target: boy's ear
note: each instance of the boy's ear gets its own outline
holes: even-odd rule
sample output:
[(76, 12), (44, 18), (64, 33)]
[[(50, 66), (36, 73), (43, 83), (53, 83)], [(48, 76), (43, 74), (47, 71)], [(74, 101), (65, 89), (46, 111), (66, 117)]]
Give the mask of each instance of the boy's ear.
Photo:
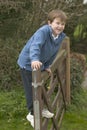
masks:
[(48, 25), (52, 24), (51, 23), (49, 19), (48, 21)]

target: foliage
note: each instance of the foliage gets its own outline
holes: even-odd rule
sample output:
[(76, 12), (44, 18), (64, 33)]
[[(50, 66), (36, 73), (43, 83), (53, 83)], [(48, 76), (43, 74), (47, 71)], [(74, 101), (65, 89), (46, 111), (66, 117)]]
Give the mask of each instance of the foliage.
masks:
[(20, 80), (19, 71), (17, 64), (17, 57), (21, 47), (24, 42), (23, 40), (21, 41), (22, 40), (18, 41), (14, 41), (11, 39), (7, 39), (6, 41), (2, 40), (0, 40), (0, 90), (10, 90), (11, 88), (13, 89), (16, 85), (20, 84)]
[(77, 53), (71, 53), (70, 63), (70, 67), (71, 81), (71, 85), (72, 89), (78, 87), (80, 87), (84, 77), (84, 73), (86, 69), (86, 57), (84, 55)]
[[(2, 38), (5, 32), (5, 36), (3, 37), (7, 38), (6, 33), (9, 29), (9, 33), (10, 31), (12, 26), (13, 26), (14, 29), (12, 29), (14, 33), (12, 33), (12, 36), (15, 37), (20, 37), (27, 38), (39, 27), (45, 23), (46, 23), (46, 18), (49, 11), (53, 9), (57, 8), (61, 9), (66, 12), (69, 18), (68, 19), (68, 23), (67, 23), (65, 32), (66, 32), (69, 37), (70, 35), (71, 40), (74, 40), (74, 36), (73, 36), (75, 29), (78, 25), (79, 24), (83, 24), (84, 27), (87, 28), (86, 22), (83, 22), (87, 19), (86, 12), (87, 14), (87, 10), (86, 5), (83, 5), (83, 0), (53, 0), (55, 1), (49, 0), (27, 0), (18, 0), (20, 1), (14, 0), (8, 0), (4, 1), (0, 1), (0, 15), (1, 13), (0, 22), (0, 28), (3, 28), (4, 26), (4, 24), (7, 28), (10, 22), (10, 25), (7, 31), (5, 28), (3, 31), (4, 32), (0, 34)], [(10, 37), (11, 33), (10, 32), (9, 37)]]
[(73, 104), (79, 107), (79, 105), (81, 101), (84, 102), (84, 98), (83, 97), (80, 101), (80, 94), (82, 94), (83, 90), (81, 86), (82, 82), (84, 79), (84, 75), (86, 68), (86, 57), (84, 55), (76, 53), (72, 53), (71, 55), (70, 66), (71, 64), (70, 70), (71, 78), (70, 76), (71, 90), (71, 100)]
[(72, 58), (74, 59), (71, 59), (71, 86), (74, 87), (79, 87), (81, 85), (83, 78), (83, 72), (81, 64), (78, 63), (76, 59)]

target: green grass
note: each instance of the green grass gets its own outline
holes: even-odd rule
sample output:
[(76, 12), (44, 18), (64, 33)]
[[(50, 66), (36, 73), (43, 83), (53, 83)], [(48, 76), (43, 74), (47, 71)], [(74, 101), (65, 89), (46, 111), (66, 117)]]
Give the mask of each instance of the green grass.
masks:
[(26, 120), (26, 116), (28, 112), (26, 106), (25, 99), (24, 95), (23, 90), (14, 90), (10, 92), (0, 92), (0, 130), (33, 130), (33, 129), (30, 125), (28, 121)]
[[(18, 90), (13, 90), (10, 92), (0, 92), (0, 130), (33, 130), (33, 129), (30, 124), (26, 119), (26, 116), (28, 112), (27, 109), (25, 99), (24, 93), (22, 89)], [(67, 110), (64, 116), (61, 128), (61, 130), (87, 130), (87, 91), (81, 91), (78, 93), (73, 93), (75, 94), (74, 97), (72, 104), (67, 107)]]
[(81, 90), (83, 91), (78, 92), (80, 93), (75, 93), (73, 101), (74, 104), (72, 104), (68, 107), (66, 112), (64, 116), (61, 128), (61, 130), (87, 130), (87, 91), (83, 90), (85, 91)]
[(61, 130), (83, 130), (84, 127), (84, 130), (87, 130), (87, 110), (83, 111), (79, 111), (77, 112), (75, 111), (71, 113), (67, 112), (64, 117)]

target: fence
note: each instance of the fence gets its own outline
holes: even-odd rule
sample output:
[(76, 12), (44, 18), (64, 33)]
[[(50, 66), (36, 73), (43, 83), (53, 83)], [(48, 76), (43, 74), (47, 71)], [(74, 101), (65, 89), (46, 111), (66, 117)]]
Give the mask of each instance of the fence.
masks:
[[(70, 102), (70, 58), (69, 39), (67, 36), (63, 41), (61, 45), (60, 49), (55, 59), (50, 67), (52, 71), (52, 75), (50, 77), (47, 72), (41, 72), (40, 70), (34, 71), (32, 73), (33, 83), (32, 81), (33, 89), (33, 95), (34, 115), (34, 129), (37, 130), (59, 130), (59, 128), (60, 128), (64, 113), (67, 106)], [(41, 111), (43, 107), (45, 107), (54, 114), (53, 118), (49, 119), (45, 118), (42, 117)]]

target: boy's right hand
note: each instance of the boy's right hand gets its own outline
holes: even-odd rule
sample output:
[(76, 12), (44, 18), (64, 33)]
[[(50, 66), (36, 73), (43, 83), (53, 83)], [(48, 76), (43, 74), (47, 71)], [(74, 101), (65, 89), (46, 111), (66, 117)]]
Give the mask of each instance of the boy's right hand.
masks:
[(40, 68), (42, 65), (43, 64), (39, 61), (32, 61), (31, 63), (31, 67), (32, 69), (36, 69), (36, 70), (40, 69)]

